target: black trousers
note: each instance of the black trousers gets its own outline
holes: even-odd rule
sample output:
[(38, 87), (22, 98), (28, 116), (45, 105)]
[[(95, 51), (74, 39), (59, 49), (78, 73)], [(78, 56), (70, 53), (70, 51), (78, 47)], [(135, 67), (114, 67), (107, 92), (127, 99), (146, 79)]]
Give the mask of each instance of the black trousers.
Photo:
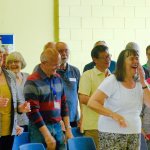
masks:
[(0, 139), (0, 150), (12, 150), (12, 148), (14, 140), (14, 136), (9, 135), (7, 136), (1, 136)]
[(23, 125), (25, 126), (19, 126), (25, 129), (24, 130), (23, 132), (28, 132), (28, 125)]
[(74, 122), (70, 122), (71, 127), (77, 127), (77, 122), (75, 120)]

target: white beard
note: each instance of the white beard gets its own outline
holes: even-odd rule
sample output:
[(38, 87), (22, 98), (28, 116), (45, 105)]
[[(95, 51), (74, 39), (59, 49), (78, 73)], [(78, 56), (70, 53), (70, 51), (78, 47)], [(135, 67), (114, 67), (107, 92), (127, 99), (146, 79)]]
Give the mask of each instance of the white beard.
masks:
[(63, 59), (62, 61), (61, 59), (61, 64), (63, 64), (67, 63), (67, 60), (69, 59)]

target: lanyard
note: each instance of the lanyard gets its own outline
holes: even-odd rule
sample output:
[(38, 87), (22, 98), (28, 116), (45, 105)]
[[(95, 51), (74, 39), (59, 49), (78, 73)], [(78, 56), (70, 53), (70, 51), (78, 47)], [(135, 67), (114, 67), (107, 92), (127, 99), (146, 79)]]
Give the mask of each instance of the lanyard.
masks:
[(47, 78), (46, 82), (47, 82), (49, 86), (53, 96), (54, 100), (56, 100), (56, 91), (54, 87), (54, 82), (52, 78)]

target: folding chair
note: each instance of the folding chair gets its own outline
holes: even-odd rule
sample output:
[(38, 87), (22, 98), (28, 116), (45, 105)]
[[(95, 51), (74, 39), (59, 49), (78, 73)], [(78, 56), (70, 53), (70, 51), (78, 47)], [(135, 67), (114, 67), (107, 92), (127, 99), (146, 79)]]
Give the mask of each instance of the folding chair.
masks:
[(90, 137), (86, 137), (82, 136), (84, 137), (78, 137), (70, 139), (68, 139), (67, 146), (68, 146), (68, 150), (96, 150), (96, 147), (94, 142), (92, 138)]
[(19, 150), (19, 146), (23, 144), (30, 143), (29, 136), (29, 132), (23, 132), (21, 135), (17, 136), (15, 136), (14, 141), (13, 147), (12, 150)]
[(24, 144), (20, 146), (19, 145), (19, 150), (45, 150), (45, 148), (43, 144), (41, 143), (27, 143), (29, 144)]

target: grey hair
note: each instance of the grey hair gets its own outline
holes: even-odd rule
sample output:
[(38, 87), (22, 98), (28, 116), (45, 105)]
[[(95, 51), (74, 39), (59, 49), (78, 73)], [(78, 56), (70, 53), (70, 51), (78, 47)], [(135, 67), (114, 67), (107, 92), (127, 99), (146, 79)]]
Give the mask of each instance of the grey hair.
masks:
[(24, 69), (26, 67), (26, 63), (23, 57), (20, 52), (19, 52), (16, 51), (11, 53), (7, 56), (6, 61), (6, 67), (8, 65), (9, 61), (19, 60), (21, 63), (21, 69)]
[(125, 49), (133, 49), (137, 51), (139, 53), (140, 52), (140, 48), (138, 44), (134, 42), (130, 42), (126, 45)]

